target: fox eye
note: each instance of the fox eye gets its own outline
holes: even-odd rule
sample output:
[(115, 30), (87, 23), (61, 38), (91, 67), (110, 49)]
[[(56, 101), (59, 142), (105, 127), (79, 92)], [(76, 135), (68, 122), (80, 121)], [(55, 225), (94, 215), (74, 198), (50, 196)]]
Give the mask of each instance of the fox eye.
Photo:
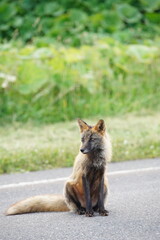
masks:
[(91, 138), (90, 141), (92, 141), (92, 142), (96, 140), (95, 138)]
[(84, 142), (84, 137), (83, 138), (82, 136), (81, 141)]

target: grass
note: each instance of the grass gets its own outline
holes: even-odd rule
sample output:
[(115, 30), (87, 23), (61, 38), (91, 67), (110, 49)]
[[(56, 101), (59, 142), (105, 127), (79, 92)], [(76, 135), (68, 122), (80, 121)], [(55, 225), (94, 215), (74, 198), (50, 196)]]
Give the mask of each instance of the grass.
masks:
[[(68, 167), (72, 166), (75, 157), (78, 151), (80, 142), (80, 136), (76, 121), (68, 122), (45, 125), (35, 125), (30, 123), (24, 124), (15, 122), (13, 125), (5, 125), (0, 127), (0, 173), (20, 172), (27, 171), (33, 171), (45, 169), (49, 169), (55, 167)], [(111, 136), (113, 145), (113, 162), (135, 159), (153, 158), (160, 156), (160, 113), (154, 114), (152, 115), (141, 116), (125, 115), (120, 118), (113, 117), (111, 118), (104, 118), (106, 122), (108, 130)], [(91, 124), (95, 124), (98, 119), (103, 117), (99, 116), (100, 117), (85, 120)]]

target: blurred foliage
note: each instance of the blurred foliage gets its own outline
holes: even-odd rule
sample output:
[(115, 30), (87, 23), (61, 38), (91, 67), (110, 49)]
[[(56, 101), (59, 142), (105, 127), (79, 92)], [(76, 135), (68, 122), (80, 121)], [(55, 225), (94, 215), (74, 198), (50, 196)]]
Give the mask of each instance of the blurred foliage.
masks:
[(141, 0), (137, 1), (133, 0), (128, 0), (124, 1), (120, 0), (79, 0), (75, 1), (71, 0), (13, 0), (0, 0), (0, 37), (1, 41), (15, 39), (20, 39), (24, 42), (36, 42), (43, 46), (49, 43), (53, 43), (55, 41), (59, 41), (69, 45), (76, 46), (92, 43), (96, 33), (97, 34), (102, 35), (106, 34), (111, 35), (116, 39), (128, 42), (138, 41), (145, 38), (151, 38), (160, 33), (159, 23), (160, 25), (160, 0)]
[(78, 48), (53, 45), (39, 48), (35, 45), (29, 45), (16, 47), (10, 43), (0, 45), (0, 118), (4, 121), (27, 121), (30, 119), (40, 122), (55, 122), (73, 119), (79, 117), (114, 115), (122, 114), (128, 112), (138, 112), (160, 110), (159, 92), (160, 92), (159, 78), (160, 74), (160, 59), (159, 61), (160, 49), (159, 42), (146, 41), (143, 45), (139, 44), (131, 44), (125, 45), (111, 38), (104, 38), (95, 42), (93, 46), (84, 45)]

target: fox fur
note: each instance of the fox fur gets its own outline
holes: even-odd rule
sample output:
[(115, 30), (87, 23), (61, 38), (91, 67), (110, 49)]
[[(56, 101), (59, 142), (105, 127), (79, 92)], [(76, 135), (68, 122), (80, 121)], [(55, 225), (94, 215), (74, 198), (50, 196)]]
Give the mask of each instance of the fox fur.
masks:
[(95, 126), (90, 126), (82, 120), (78, 119), (78, 123), (80, 128), (81, 134), (81, 143), (80, 150), (75, 160), (72, 174), (65, 183), (64, 188), (63, 195), (53, 195), (55, 194), (46, 195), (34, 196), (18, 202), (10, 206), (6, 212), (6, 215), (10, 215), (27, 213), (32, 212), (47, 212), (51, 211), (58, 212), (73, 211), (79, 214), (84, 214), (89, 217), (93, 216), (95, 210), (100, 213), (99, 214), (103, 216), (107, 216), (108, 212), (105, 208), (106, 199), (107, 199), (108, 190), (107, 171), (106, 166), (107, 162), (111, 161), (112, 149), (109, 135), (106, 130), (105, 124), (103, 120), (99, 120)]

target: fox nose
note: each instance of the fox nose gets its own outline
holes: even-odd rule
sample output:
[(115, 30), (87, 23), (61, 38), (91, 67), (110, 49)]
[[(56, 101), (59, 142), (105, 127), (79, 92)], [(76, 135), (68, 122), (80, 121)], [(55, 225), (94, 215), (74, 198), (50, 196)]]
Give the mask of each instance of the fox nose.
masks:
[(83, 148), (79, 150), (84, 154), (86, 154), (90, 152), (90, 150), (85, 148)]
[(84, 149), (80, 149), (80, 150), (83, 154), (84, 150)]

